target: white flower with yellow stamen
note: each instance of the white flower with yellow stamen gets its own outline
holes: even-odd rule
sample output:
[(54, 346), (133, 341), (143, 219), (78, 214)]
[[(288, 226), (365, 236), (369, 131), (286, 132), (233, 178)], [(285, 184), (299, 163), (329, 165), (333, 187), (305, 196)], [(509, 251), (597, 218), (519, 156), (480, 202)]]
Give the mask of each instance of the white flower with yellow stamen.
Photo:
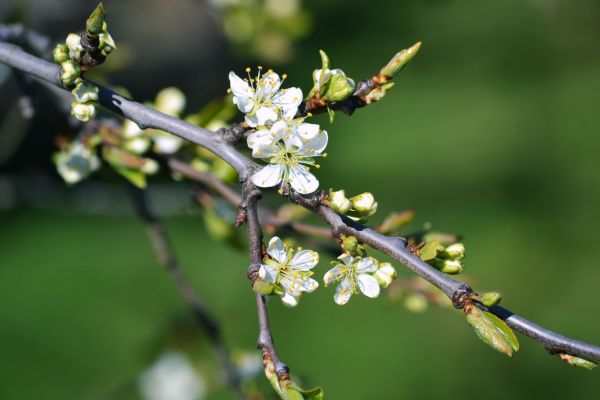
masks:
[(270, 164), (265, 166), (250, 178), (255, 185), (262, 187), (271, 187), (288, 182), (295, 191), (304, 194), (312, 193), (318, 188), (319, 182), (315, 176), (309, 172), (309, 166), (313, 165), (319, 169), (319, 164), (315, 164), (314, 157), (325, 156), (324, 150), (327, 145), (328, 139), (327, 132), (311, 128), (305, 129), (306, 136), (291, 134), (288, 125), (282, 121), (273, 125), (271, 129), (255, 133), (255, 137), (247, 139), (254, 142), (253, 157), (267, 159)]
[(259, 129), (248, 136), (247, 140), (247, 144), (251, 149), (256, 150), (262, 146), (268, 145), (272, 144), (281, 138), (285, 140), (290, 144), (299, 148), (304, 146), (305, 143), (322, 133), (318, 124), (305, 123), (305, 117), (292, 119), (285, 118), (276, 122), (269, 128)]
[(58, 172), (65, 181), (69, 184), (74, 184), (86, 178), (100, 167), (100, 160), (93, 150), (88, 147), (80, 141), (75, 141), (69, 145), (67, 149), (56, 154), (54, 158)]
[(283, 304), (289, 307), (296, 306), (303, 292), (313, 292), (318, 286), (318, 282), (310, 277), (314, 274), (310, 270), (319, 262), (319, 254), (311, 250), (299, 250), (294, 256), (294, 249), (290, 246), (285, 246), (279, 237), (273, 237), (270, 241), (267, 249), (267, 253), (270, 257), (265, 259), (259, 270), (259, 277), (266, 282), (276, 285), (275, 292), (281, 293)]
[[(295, 115), (303, 97), (302, 91), (298, 88), (280, 89), (282, 81), (277, 73), (275, 73), (271, 70), (261, 76), (262, 67), (259, 67), (259, 74), (254, 78), (242, 79), (233, 72), (229, 72), (230, 90), (234, 94), (233, 102), (237, 105), (239, 110), (245, 114), (245, 120), (248, 125), (252, 127), (262, 126), (268, 123), (273, 123), (282, 118), (287, 118), (291, 120)], [(250, 67), (245, 70), (250, 73)], [(284, 73), (283, 80), (286, 77)]]
[(355, 258), (347, 254), (342, 254), (337, 260), (331, 263), (335, 266), (325, 274), (324, 278), (325, 286), (335, 282), (339, 282), (334, 296), (334, 300), (337, 304), (342, 305), (346, 304), (353, 294), (357, 294), (361, 292), (368, 297), (375, 298), (379, 295), (380, 291), (379, 282), (372, 276), (378, 269), (378, 261), (371, 257), (359, 258)]

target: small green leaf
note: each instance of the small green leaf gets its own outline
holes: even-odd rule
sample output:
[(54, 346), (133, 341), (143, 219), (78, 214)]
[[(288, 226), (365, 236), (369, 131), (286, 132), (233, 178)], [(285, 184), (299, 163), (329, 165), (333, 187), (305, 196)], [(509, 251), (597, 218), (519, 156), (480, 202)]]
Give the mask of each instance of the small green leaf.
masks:
[(285, 389), (285, 395), (284, 400), (323, 400), (324, 396), (322, 388), (318, 387), (306, 390), (299, 387), (293, 383)]
[(430, 260), (435, 258), (439, 252), (444, 251), (444, 246), (440, 242), (436, 241), (432, 241), (427, 243), (420, 249), (419, 254), (420, 258), (424, 261)]
[(100, 3), (92, 13), (89, 17), (86, 22), (86, 29), (89, 34), (94, 35), (99, 35), (102, 31), (103, 25), (105, 21), (105, 11), (102, 3)]
[(146, 180), (146, 175), (140, 171), (128, 168), (113, 164), (111, 164), (112, 168), (118, 173), (124, 177), (128, 180), (135, 186), (143, 190), (147, 185)]
[(519, 350), (519, 343), (514, 333), (510, 327), (502, 320), (495, 315), (489, 312), (482, 312), (487, 316), (500, 331), (504, 336), (511, 346), (515, 352)]
[[(465, 313), (467, 321), (474, 329), (478, 337), (484, 342), (496, 350), (505, 354), (510, 357), (513, 353), (514, 345), (518, 350), (518, 342), (511, 343), (511, 340), (507, 339), (506, 334), (504, 329), (499, 328), (497, 322), (490, 317), (491, 314), (483, 311), (472, 305), (465, 306)], [(511, 330), (506, 325), (506, 329)], [(501, 320), (499, 321), (505, 325)]]
[(328, 106), (327, 107), (327, 111), (329, 115), (330, 123), (332, 123), (334, 122), (335, 112), (333, 109)]
[(595, 363), (579, 357), (568, 354), (562, 353), (558, 354), (561, 360), (562, 360), (573, 366), (574, 366), (591, 370), (599, 366)]

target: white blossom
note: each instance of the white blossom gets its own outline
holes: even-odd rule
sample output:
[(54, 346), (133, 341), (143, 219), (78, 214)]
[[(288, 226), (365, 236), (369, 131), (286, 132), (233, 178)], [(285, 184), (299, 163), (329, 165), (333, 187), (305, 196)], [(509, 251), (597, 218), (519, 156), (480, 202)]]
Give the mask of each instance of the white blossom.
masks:
[(361, 291), (366, 297), (375, 298), (380, 294), (380, 287), (378, 282), (373, 275), (378, 269), (378, 261), (371, 257), (360, 258), (360, 257), (355, 258), (345, 253), (338, 257), (338, 261), (333, 262), (334, 267), (327, 272), (324, 277), (325, 286), (335, 282), (339, 282), (334, 296), (334, 300), (337, 304), (342, 305), (346, 304), (353, 294), (357, 294)]
[[(233, 72), (229, 72), (230, 89), (234, 96), (233, 101), (238, 107), (239, 110), (245, 114), (245, 120), (248, 125), (252, 127), (260, 126), (275, 122), (281, 118), (287, 118), (291, 120), (295, 115), (303, 97), (302, 91), (298, 88), (280, 89), (282, 81), (278, 74), (270, 70), (261, 76), (261, 69), (259, 66), (259, 74), (254, 78), (242, 79)], [(249, 73), (250, 69), (245, 69)], [(287, 76), (283, 75), (284, 80)]]
[(141, 397), (145, 400), (200, 400), (205, 398), (207, 389), (205, 382), (199, 374), (194, 370), (192, 365), (188, 358), (184, 354), (172, 351), (165, 354), (153, 365), (143, 373), (138, 382)]
[(89, 175), (100, 167), (100, 159), (94, 152), (82, 143), (78, 141), (71, 144), (66, 150), (56, 154), (55, 157), (55, 161), (58, 172), (65, 181), (69, 184), (75, 184), (89, 176)]
[(326, 131), (319, 130), (314, 124), (301, 124), (292, 128), (284, 121), (278, 121), (268, 130), (260, 130), (248, 137), (248, 142), (253, 145), (253, 157), (265, 159), (270, 163), (251, 177), (253, 184), (262, 187), (272, 187), (285, 182), (289, 182), (293, 189), (299, 193), (306, 194), (314, 192), (319, 187), (319, 182), (315, 176), (309, 172), (309, 166), (313, 165), (318, 169), (319, 165), (314, 162), (314, 157), (327, 155), (322, 154), (328, 142), (328, 136)]
[(277, 285), (281, 290), (282, 300), (283, 304), (289, 307), (296, 306), (303, 292), (313, 292), (318, 286), (318, 282), (310, 277), (314, 274), (310, 270), (319, 262), (319, 254), (311, 250), (299, 250), (294, 256), (294, 249), (290, 246), (285, 246), (279, 237), (273, 237), (270, 241), (267, 250), (267, 254), (272, 258), (265, 258), (264, 262), (259, 269), (259, 277), (266, 282)]

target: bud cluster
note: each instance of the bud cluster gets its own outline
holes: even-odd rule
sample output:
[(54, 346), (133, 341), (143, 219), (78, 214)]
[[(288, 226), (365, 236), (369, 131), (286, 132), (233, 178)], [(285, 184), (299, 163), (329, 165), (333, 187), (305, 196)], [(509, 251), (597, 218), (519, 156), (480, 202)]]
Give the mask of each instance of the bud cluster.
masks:
[(438, 241), (431, 241), (424, 244), (418, 251), (420, 258), (444, 273), (449, 274), (458, 274), (462, 272), (464, 268), (462, 261), (465, 255), (465, 249), (463, 243), (455, 243), (451, 244), (446, 247)]
[(101, 2), (86, 22), (86, 30), (83, 34), (69, 33), (64, 43), (57, 44), (53, 51), (53, 57), (55, 62), (61, 65), (60, 79), (65, 87), (74, 87), (73, 92), (75, 99), (71, 106), (71, 114), (81, 121), (86, 122), (95, 117), (98, 98), (98, 88), (82, 79), (82, 72), (89, 68), (104, 62), (106, 56), (116, 48), (114, 41), (108, 32), (104, 9)]
[(343, 189), (335, 191), (331, 188), (329, 191), (329, 199), (324, 202), (327, 205), (333, 210), (338, 213), (347, 216), (353, 220), (362, 223), (366, 222), (367, 218), (373, 215), (377, 210), (378, 204), (371, 192), (365, 192), (350, 198), (347, 198), (344, 190)]

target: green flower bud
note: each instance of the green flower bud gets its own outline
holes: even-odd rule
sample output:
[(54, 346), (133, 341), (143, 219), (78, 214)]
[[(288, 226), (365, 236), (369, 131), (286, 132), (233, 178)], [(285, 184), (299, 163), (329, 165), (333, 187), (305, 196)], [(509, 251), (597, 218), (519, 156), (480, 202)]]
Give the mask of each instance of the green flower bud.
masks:
[(353, 254), (357, 249), (360, 244), (358, 240), (355, 236), (345, 236), (342, 241), (342, 246), (345, 250), (351, 254)]
[(439, 270), (444, 273), (453, 275), (458, 274), (462, 272), (464, 268), (462, 262), (458, 260), (454, 260), (442, 259), (437, 258), (432, 261), (433, 266)]
[(389, 262), (381, 263), (380, 264), (378, 269), (373, 275), (377, 281), (382, 287), (387, 288), (396, 277), (397, 273), (393, 266)]
[(261, 279), (257, 279), (254, 283), (253, 286), (253, 290), (257, 293), (264, 296), (271, 295), (273, 294), (274, 290), (274, 285)]
[(146, 158), (140, 170), (145, 174), (149, 175), (154, 174), (159, 171), (159, 165), (156, 161), (152, 159)]
[(464, 258), (465, 252), (465, 248), (463, 244), (461, 243), (454, 243), (445, 248), (446, 249), (442, 252), (445, 257), (450, 259), (457, 260)]
[(80, 103), (76, 101), (71, 104), (71, 113), (74, 117), (83, 122), (87, 122), (95, 117), (96, 113), (96, 109), (94, 103), (91, 102), (87, 103)]
[(69, 57), (73, 60), (79, 60), (81, 56), (83, 49), (81, 42), (81, 37), (79, 34), (71, 33), (66, 37), (66, 44), (69, 50)]
[(353, 80), (347, 77), (343, 71), (339, 69), (336, 69), (331, 71), (325, 90), (321, 97), (324, 100), (331, 102), (341, 101), (346, 99), (354, 93), (355, 85)]
[(64, 85), (68, 86), (73, 84), (76, 80), (80, 76), (81, 72), (79, 65), (75, 61), (71, 60), (67, 60), (61, 64), (61, 75), (60, 77)]
[(380, 70), (379, 75), (385, 81), (391, 79), (400, 72), (411, 59), (416, 55), (419, 50), (421, 46), (421, 41), (408, 48), (403, 50), (399, 52), (389, 61), (387, 65)]
[(422, 313), (427, 310), (429, 304), (425, 296), (419, 293), (412, 293), (414, 294), (407, 295), (404, 300), (404, 307), (409, 311), (415, 313)]
[(53, 51), (53, 57), (55, 62), (59, 64), (61, 64), (66, 61), (69, 60), (69, 48), (64, 44), (57, 44)]
[(352, 208), (362, 215), (369, 216), (373, 215), (377, 210), (378, 204), (375, 200), (373, 195), (369, 192), (365, 192), (349, 199), (352, 205)]
[(157, 95), (155, 103), (155, 108), (164, 113), (172, 116), (176, 116), (180, 114), (183, 110), (185, 106), (186, 102), (186, 98), (182, 91), (177, 88), (173, 87), (169, 87), (160, 91)]
[(86, 29), (88, 33), (92, 35), (96, 35), (100, 34), (105, 23), (105, 11), (102, 3), (100, 3), (88, 18), (86, 21)]
[(351, 205), (350, 201), (347, 198), (343, 189), (337, 191), (329, 190), (329, 202), (328, 204), (331, 209), (340, 214), (345, 214), (350, 209)]
[(481, 303), (485, 305), (487, 307), (492, 307), (498, 304), (502, 299), (502, 297), (500, 293), (496, 292), (485, 292), (481, 297)]
[(72, 91), (72, 94), (76, 97), (77, 102), (84, 103), (94, 101), (98, 101), (98, 95), (99, 91), (98, 87), (87, 81), (80, 81)]

